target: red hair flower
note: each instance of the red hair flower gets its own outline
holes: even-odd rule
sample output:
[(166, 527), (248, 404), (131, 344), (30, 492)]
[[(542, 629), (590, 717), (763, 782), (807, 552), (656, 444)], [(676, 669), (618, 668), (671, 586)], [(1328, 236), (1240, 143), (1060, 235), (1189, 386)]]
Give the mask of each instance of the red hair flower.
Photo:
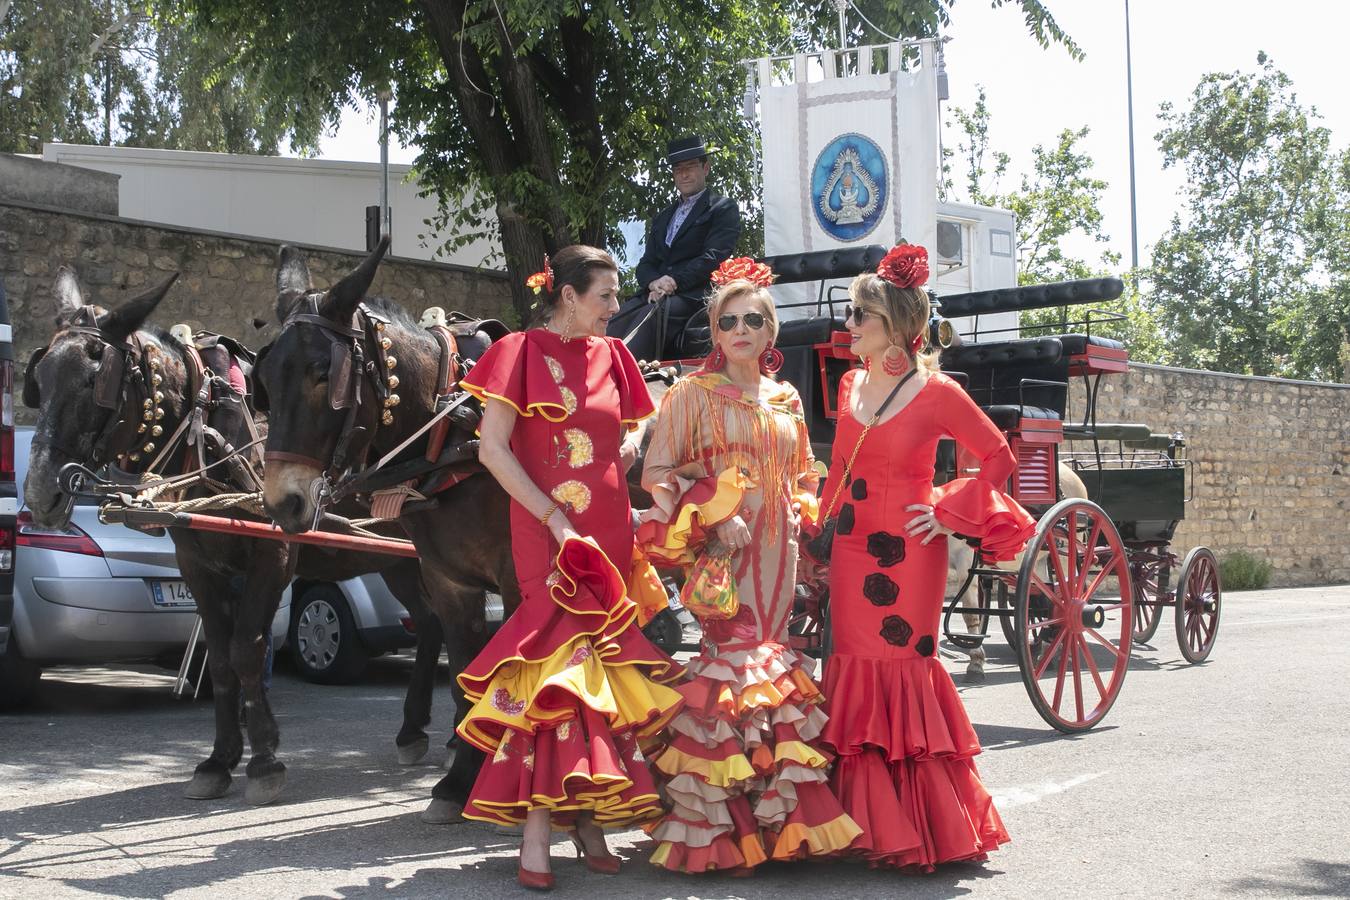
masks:
[(531, 289), (538, 295), (542, 290), (551, 293), (554, 285), (553, 271), (546, 253), (543, 262), (543, 270), (533, 274), (526, 279), (526, 286)]
[(767, 287), (772, 284), (775, 276), (768, 264), (757, 262), (747, 256), (726, 259), (710, 277), (712, 283), (719, 286), (738, 280), (746, 280), (759, 287)]
[(921, 287), (927, 283), (929, 276), (928, 255), (924, 246), (901, 243), (890, 250), (877, 267), (878, 276), (897, 288), (912, 288)]

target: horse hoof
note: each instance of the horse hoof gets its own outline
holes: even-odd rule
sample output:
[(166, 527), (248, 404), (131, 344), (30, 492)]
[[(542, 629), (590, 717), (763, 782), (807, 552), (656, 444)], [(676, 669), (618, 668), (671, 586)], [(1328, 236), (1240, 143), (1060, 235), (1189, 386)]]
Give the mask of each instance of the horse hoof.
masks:
[(216, 799), (225, 795), (228, 791), (233, 777), (226, 771), (220, 770), (196, 771), (193, 777), (185, 789), (183, 795), (186, 799), (203, 800)]
[(258, 806), (268, 805), (277, 799), (285, 785), (285, 768), (279, 764), (278, 770), (258, 775), (249, 775), (245, 791), (245, 800), (249, 805)]
[(420, 762), (429, 750), (429, 739), (424, 736), (411, 743), (397, 747), (398, 761), (401, 766), (411, 766)]
[(453, 801), (437, 799), (432, 799), (427, 807), (422, 813), (420, 818), (423, 823), (433, 825), (444, 825), (461, 823), (465, 820), (462, 815), (463, 806)]
[(965, 684), (979, 684), (985, 682), (986, 676), (984, 667), (971, 665), (967, 670), (964, 677)]

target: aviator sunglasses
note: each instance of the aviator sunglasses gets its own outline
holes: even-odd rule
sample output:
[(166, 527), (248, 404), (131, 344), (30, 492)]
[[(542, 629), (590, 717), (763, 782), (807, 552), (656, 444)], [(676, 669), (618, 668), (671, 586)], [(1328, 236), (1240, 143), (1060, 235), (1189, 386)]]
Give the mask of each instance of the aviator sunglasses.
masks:
[(743, 315), (728, 314), (720, 315), (717, 321), (719, 330), (723, 332), (732, 332), (737, 326), (742, 319), (747, 328), (757, 330), (763, 327), (766, 321), (764, 315), (758, 312), (749, 312)]
[(843, 316), (846, 322), (851, 320), (854, 325), (860, 327), (868, 316), (877, 316), (877, 313), (856, 306), (846, 305), (843, 311)]

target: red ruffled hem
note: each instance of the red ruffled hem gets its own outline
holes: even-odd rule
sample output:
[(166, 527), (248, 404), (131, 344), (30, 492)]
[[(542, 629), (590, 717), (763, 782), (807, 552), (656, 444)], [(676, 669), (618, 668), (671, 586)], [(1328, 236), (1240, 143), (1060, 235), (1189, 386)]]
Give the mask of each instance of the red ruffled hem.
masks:
[(856, 754), (869, 747), (883, 750), (888, 761), (972, 756), (980, 752), (979, 742), (950, 676), (935, 657), (916, 657), (909, 659), (884, 659), (835, 653), (827, 663), (824, 685), (829, 719), (823, 734), (823, 742), (839, 756)]
[(1035, 521), (1019, 503), (979, 478), (959, 478), (933, 489), (934, 516), (939, 523), (961, 535), (979, 539), (981, 555), (992, 561), (1011, 560), (1022, 550), (1035, 531)]
[(888, 764), (878, 750), (872, 749), (838, 759), (830, 782), (849, 816), (864, 829), (850, 851), (867, 859), (872, 865), (928, 872), (940, 863), (982, 860), (987, 854), (1010, 839), (987, 791), (981, 783), (973, 761), (969, 758), (911, 759)]
[(662, 812), (656, 786), (632, 732), (610, 733), (605, 717), (583, 705), (578, 707), (576, 718), (531, 734), (513, 731), (507, 734), (490, 760), (481, 769), (464, 813), (464, 817), (506, 825), (522, 824), (531, 808), (550, 808), (554, 824), (570, 825), (580, 810), (591, 811), (598, 825), (626, 825), (653, 819)]

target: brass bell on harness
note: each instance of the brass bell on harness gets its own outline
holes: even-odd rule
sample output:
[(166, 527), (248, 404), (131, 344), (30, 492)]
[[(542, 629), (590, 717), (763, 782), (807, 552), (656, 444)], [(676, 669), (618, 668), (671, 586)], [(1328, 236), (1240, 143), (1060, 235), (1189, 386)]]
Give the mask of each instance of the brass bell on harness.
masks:
[(162, 426), (158, 425), (154, 425), (151, 430), (151, 435), (154, 437), (158, 437), (162, 435), (163, 431)]
[(154, 413), (151, 408), (147, 406), (143, 413), (143, 421), (151, 421), (154, 417)]
[(152, 383), (157, 387), (163, 382), (163, 376), (157, 371), (152, 373)]
[(139, 462), (141, 457), (139, 453), (131, 453), (127, 458), (132, 462)]
[(386, 356), (386, 367), (391, 370), (395, 368), (398, 362), (396, 357), (392, 356)]
[(393, 412), (386, 408), (382, 413), (381, 422), (387, 426), (392, 424), (394, 420)]
[(145, 433), (147, 430), (147, 426), (143, 423), (138, 426), (138, 434)]
[(392, 340), (386, 337), (382, 337), (380, 340), (380, 345), (383, 350), (388, 351), (392, 346)]
[(398, 406), (401, 401), (400, 395), (392, 392), (384, 401), (384, 407), (387, 409)]
[(156, 405), (162, 402), (164, 398), (164, 394), (160, 391), (156, 391), (154, 395), (154, 401)]
[(150, 410), (154, 402), (148, 398), (143, 401), (143, 409)]
[(164, 416), (164, 411), (161, 409), (156, 409), (154, 412), (154, 420), (161, 420)]
[(142, 451), (147, 454), (152, 453), (155, 449), (155, 444), (152, 442), (148, 442), (142, 447)]
[(399, 378), (395, 375), (390, 375), (386, 381), (386, 385), (391, 391), (397, 388), (399, 384)]

